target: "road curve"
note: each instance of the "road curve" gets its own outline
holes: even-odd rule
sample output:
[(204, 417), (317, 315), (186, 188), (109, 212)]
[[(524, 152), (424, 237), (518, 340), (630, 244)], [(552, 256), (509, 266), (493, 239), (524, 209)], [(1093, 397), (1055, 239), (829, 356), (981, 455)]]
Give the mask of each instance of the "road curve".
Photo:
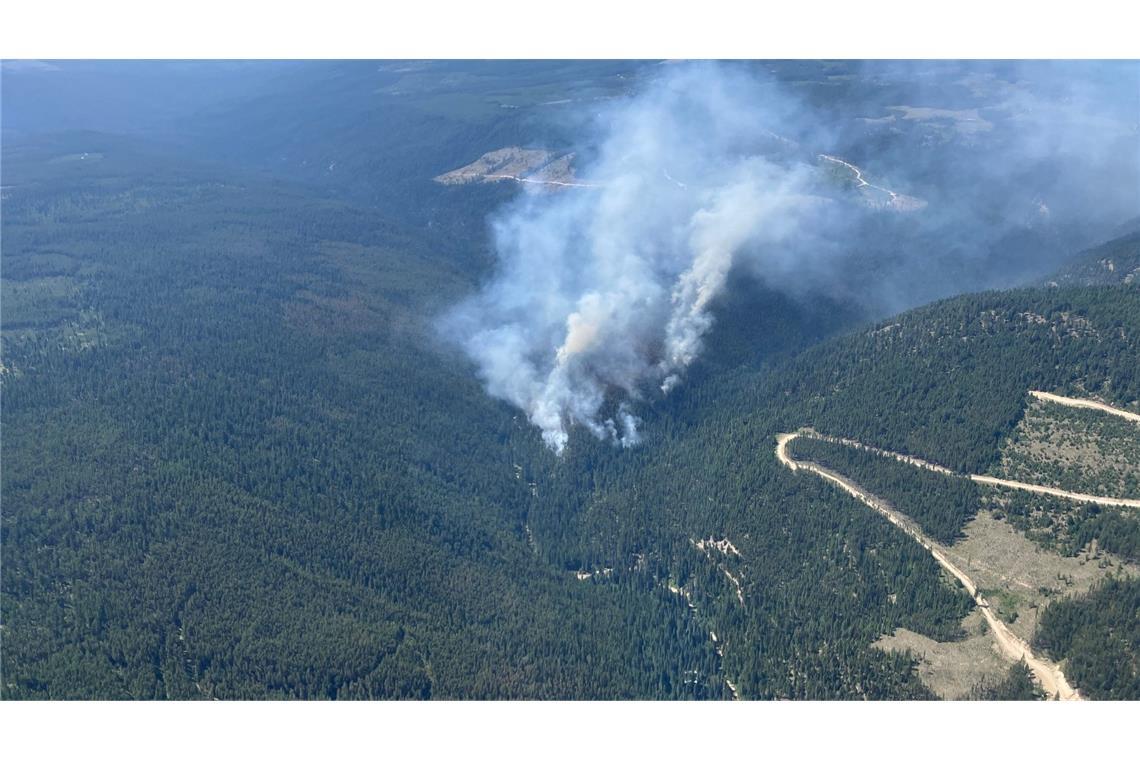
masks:
[(538, 179), (527, 177), (522, 177), (510, 174), (485, 174), (485, 178), (494, 180), (507, 179), (521, 183), (525, 183), (563, 187), (594, 188), (600, 187), (600, 185), (591, 183), (566, 182), (562, 181)]
[(776, 455), (779, 462), (793, 471), (806, 470), (838, 486), (847, 493), (884, 516), (929, 551), (934, 559), (963, 585), (979, 607), (996, 640), (1003, 655), (1014, 661), (1024, 660), (1044, 690), (1052, 697), (1067, 701), (1078, 701), (1082, 699), (1078, 691), (1070, 686), (1060, 668), (1048, 659), (1034, 653), (1028, 644), (1013, 633), (994, 613), (985, 599), (978, 591), (975, 583), (965, 572), (948, 559), (942, 547), (923, 533), (917, 524), (848, 478), (813, 462), (796, 460), (787, 453), (787, 444), (804, 433), (796, 432), (777, 435)]
[(1124, 418), (1133, 422), (1140, 423), (1140, 415), (1113, 407), (1103, 403), (1087, 399), (1077, 399), (1058, 395), (1042, 391), (1032, 390), (1028, 392), (1035, 398), (1067, 406), (1080, 408), (1093, 409)]
[[(961, 475), (943, 466), (916, 457), (871, 446), (855, 440), (821, 434), (809, 428), (804, 428), (796, 434), (865, 451), (948, 476), (958, 476), (965, 477), (977, 483), (1049, 495), (1074, 501), (1121, 507), (1140, 508), (1140, 499), (1109, 497), (1073, 492), (1057, 488), (1004, 479), (986, 475), (970, 474)], [(1118, 410), (1112, 410), (1124, 414), (1129, 414)]]

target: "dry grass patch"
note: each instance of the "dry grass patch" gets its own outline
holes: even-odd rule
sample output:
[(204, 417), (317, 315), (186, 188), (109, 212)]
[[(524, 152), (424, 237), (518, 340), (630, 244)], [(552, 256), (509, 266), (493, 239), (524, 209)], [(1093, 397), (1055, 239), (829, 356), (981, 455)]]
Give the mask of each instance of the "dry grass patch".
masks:
[(939, 642), (904, 628), (897, 629), (894, 634), (882, 637), (872, 646), (888, 652), (911, 652), (918, 664), (917, 673), (922, 682), (942, 699), (964, 699), (973, 688), (985, 680), (992, 681), (1004, 678), (1011, 664), (1000, 655), (981, 612), (975, 609), (962, 622), (969, 635), (961, 641)]
[(994, 519), (990, 512), (983, 511), (965, 527), (965, 537), (949, 547), (942, 547), (945, 554), (974, 580), (978, 587), (997, 609), (999, 615), (1015, 634), (1027, 641), (1032, 640), (1037, 617), (1041, 609), (1051, 601), (1062, 597), (1086, 592), (1093, 584), (1115, 570), (1135, 572), (1135, 568), (1101, 551), (1095, 560), (1085, 552), (1073, 557), (1066, 557), (1038, 545), (1004, 521)]
[[(1102, 551), (1091, 557), (1085, 552), (1075, 557), (1065, 557), (1041, 547), (1004, 521), (995, 519), (989, 511), (982, 511), (964, 529), (965, 536), (952, 546), (937, 545), (940, 551), (971, 578), (998, 615), (1016, 636), (1032, 642), (1040, 612), (1051, 602), (1068, 596), (1086, 593), (1092, 585), (1112, 572), (1136, 573), (1138, 568)], [(911, 650), (917, 659), (919, 676), (932, 691), (946, 699), (961, 699), (984, 679), (999, 680), (1005, 677), (1011, 663), (1002, 656), (979, 611), (975, 610), (962, 621), (968, 638), (955, 642), (938, 642), (903, 628), (878, 640), (874, 646), (889, 651)]]
[(1024, 417), (1003, 445), (1001, 460), (991, 474), (1008, 479), (1039, 484), (1087, 494), (1123, 498), (1140, 497), (1140, 425), (1096, 410), (1073, 408), (1034, 399), (1027, 408)]

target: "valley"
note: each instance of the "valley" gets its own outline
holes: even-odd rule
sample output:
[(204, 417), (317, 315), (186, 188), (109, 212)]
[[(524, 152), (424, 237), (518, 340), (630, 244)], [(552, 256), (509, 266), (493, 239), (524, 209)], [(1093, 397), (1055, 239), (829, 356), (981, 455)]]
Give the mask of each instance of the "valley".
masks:
[[(732, 700), (1135, 699), (1140, 692), (1140, 490), (1140, 297), (1135, 207), (1127, 197), (1129, 135), (1030, 156), (1035, 114), (1062, 101), (1053, 70), (1030, 67), (983, 87), (970, 76), (989, 62), (931, 64), (922, 98), (911, 97), (912, 64), (796, 61), (684, 66), (628, 61), (318, 61), (177, 70), (130, 88), (130, 66), (61, 63), (51, 71), (4, 71), (2, 278), (0, 285), (2, 699), (271, 700)], [(530, 417), (541, 401), (564, 428), (565, 446), (555, 453)], [(163, 76), (186, 87), (185, 100), (157, 108)], [(76, 86), (124, 97), (76, 108)], [(679, 348), (668, 393), (661, 391), (666, 344)], [(662, 76), (689, 86), (643, 92)]]

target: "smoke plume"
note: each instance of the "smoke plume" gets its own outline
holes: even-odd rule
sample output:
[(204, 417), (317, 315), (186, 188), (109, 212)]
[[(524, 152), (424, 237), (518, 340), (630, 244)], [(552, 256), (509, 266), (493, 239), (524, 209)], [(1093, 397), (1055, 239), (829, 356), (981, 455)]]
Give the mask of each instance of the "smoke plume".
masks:
[(625, 400), (668, 392), (701, 351), (702, 340), (713, 324), (709, 306), (722, 289), (736, 258), (746, 251), (757, 257), (776, 250), (802, 226), (812, 206), (809, 167), (776, 163), (757, 151), (771, 142), (770, 113), (751, 79), (709, 66), (693, 66), (660, 78), (643, 92), (602, 115), (596, 158), (580, 175), (593, 189), (525, 194), (493, 222), (493, 239), (499, 255), (498, 277), (481, 292), (450, 315), (448, 322), (478, 366), (489, 392), (522, 408), (552, 449), (562, 452), (571, 426), (580, 424), (597, 436), (628, 446), (638, 442), (638, 422), (622, 399), (608, 416), (602, 413), (616, 389)]
[[(958, 291), (1025, 279), (1052, 265), (1043, 244), (1061, 248), (1057, 213), (1044, 226), (1038, 210), (1097, 189), (1103, 205), (1136, 198), (1136, 162), (1107, 161), (1086, 131), (1073, 167), (1115, 166), (1116, 176), (1101, 170), (1060, 178), (1039, 168), (1053, 144), (1077, 145), (1057, 119), (1039, 120), (1040, 102), (1025, 105), (1021, 81), (1004, 92), (1005, 80), (955, 73), (950, 92), (1000, 103), (988, 110), (940, 110), (899, 105), (935, 99), (886, 81), (882, 103), (864, 97), (813, 111), (786, 94), (786, 89), (741, 67), (710, 64), (663, 65), (633, 94), (598, 113), (587, 145), (579, 145), (577, 175), (584, 187), (552, 192), (524, 192), (490, 220), (498, 260), (494, 279), (443, 319), (443, 329), (474, 361), (489, 393), (522, 409), (554, 452), (562, 452), (575, 425), (625, 447), (639, 442), (633, 403), (660, 397), (681, 382), (713, 326), (712, 306), (734, 268), (740, 265), (778, 288), (829, 287), (896, 307)], [(825, 150), (872, 163), (877, 183), (901, 181), (897, 189), (932, 199), (931, 203), (864, 180), (862, 170), (843, 161), (819, 159)], [(1012, 230), (1027, 236), (1021, 259), (1008, 254), (1009, 270), (994, 252), (1007, 244)], [(1124, 120), (1124, 143), (1135, 149), (1135, 126)]]

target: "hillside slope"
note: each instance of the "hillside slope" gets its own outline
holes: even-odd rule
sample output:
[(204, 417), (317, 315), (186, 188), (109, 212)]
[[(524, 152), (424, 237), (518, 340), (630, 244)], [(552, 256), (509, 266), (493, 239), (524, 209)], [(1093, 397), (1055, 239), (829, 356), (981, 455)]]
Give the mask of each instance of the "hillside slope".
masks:
[(1140, 230), (1112, 240), (1083, 252), (1075, 256), (1053, 276), (1049, 278), (1049, 282), (1062, 285), (1085, 285), (1140, 284)]
[[(1027, 390), (1041, 388), (1103, 399), (1135, 411), (1140, 395), (1136, 373), (1140, 363), (1140, 291), (1129, 287), (1028, 289), (962, 296), (908, 312), (879, 325), (824, 342), (787, 361), (731, 383), (711, 383), (687, 391), (701, 398), (705, 414), (686, 425), (659, 425), (646, 430), (646, 449), (612, 466), (602, 451), (587, 466), (600, 490), (578, 507), (579, 539), (561, 546), (568, 564), (582, 557), (603, 565), (645, 549), (644, 527), (651, 522), (658, 546), (710, 535), (729, 539), (741, 554), (734, 570), (742, 580), (746, 610), (728, 615), (740, 629), (718, 620), (721, 635), (750, 643), (725, 662), (739, 668), (737, 686), (748, 696), (796, 696), (799, 672), (815, 672), (828, 683), (823, 662), (840, 639), (858, 649), (873, 642), (875, 626), (887, 623), (876, 595), (904, 607), (900, 581), (938, 572), (930, 557), (914, 556), (907, 571), (896, 565), (881, 576), (879, 591), (857, 591), (857, 610), (842, 612), (827, 576), (835, 561), (850, 568), (882, 561), (900, 538), (887, 531), (868, 543), (854, 526), (888, 524), (858, 502), (825, 485), (784, 472), (771, 453), (775, 435), (804, 426), (936, 462), (963, 473), (981, 472), (999, 460), (1001, 445), (1033, 401)], [(1029, 595), (1015, 588), (994, 594), (1025, 640), (1031, 640), (1036, 609), (1083, 590), (1105, 573), (1136, 559), (1137, 515), (1124, 509), (1086, 507), (1036, 495), (965, 493), (964, 511), (928, 515), (950, 540), (964, 528), (962, 563), (981, 554), (1011, 565), (1004, 575), (983, 573), (998, 589), (1027, 571)], [(923, 520), (922, 508), (959, 504), (958, 495), (942, 493), (955, 483), (939, 475), (926, 484), (912, 466), (902, 464), (882, 478), (899, 509)], [(945, 618), (924, 617), (927, 640), (952, 642), (970, 634), (959, 627), (965, 607)], [(805, 622), (837, 617), (848, 622), (865, 621), (869, 628), (840, 635)], [(922, 598), (912, 615), (936, 610), (932, 598)], [(797, 634), (781, 634), (784, 617), (800, 626)], [(807, 575), (815, 580), (810, 590), (793, 582)], [(1095, 690), (1093, 696), (1115, 696), (1130, 692)], [(1088, 672), (1076, 674), (1078, 688), (1088, 683)], [(1128, 621), (1124, 637), (1139, 630)], [(937, 585), (911, 593), (934, 594)], [(850, 576), (836, 585), (850, 588)], [(574, 445), (589, 450), (585, 438)]]
[(84, 134), (23, 148), (5, 156), (3, 339), (3, 698), (386, 698), (725, 697), (713, 644), (679, 599), (664, 589), (594, 586), (538, 559), (525, 527), (532, 489), (518, 474), (514, 450), (538, 444), (435, 340), (429, 316), (470, 284), (477, 269), (367, 211), (287, 185), (140, 153), (128, 143)]

